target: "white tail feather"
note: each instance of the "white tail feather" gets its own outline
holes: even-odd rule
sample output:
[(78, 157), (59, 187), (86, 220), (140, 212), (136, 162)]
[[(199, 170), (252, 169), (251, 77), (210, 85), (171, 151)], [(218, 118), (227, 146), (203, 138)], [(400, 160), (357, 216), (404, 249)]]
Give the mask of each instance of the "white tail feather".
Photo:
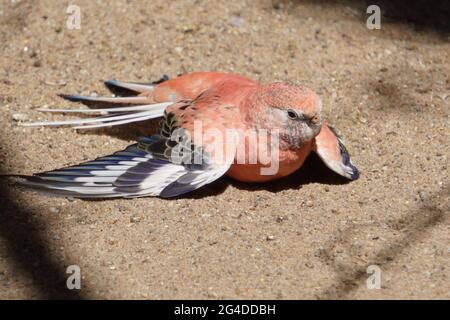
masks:
[(41, 112), (60, 113), (98, 113), (102, 114), (118, 112), (139, 111), (152, 110), (156, 108), (166, 107), (174, 103), (172, 102), (162, 102), (164, 103), (151, 104), (139, 106), (121, 107), (111, 108), (89, 109), (54, 109), (42, 108), (36, 109)]
[[(161, 117), (163, 116), (165, 108), (172, 103), (169, 102), (165, 103), (161, 103), (157, 104), (124, 108), (111, 108), (105, 110), (116, 112), (125, 112), (119, 115), (102, 116), (90, 118), (79, 119), (49, 122), (45, 121), (43, 122), (21, 123), (18, 125), (26, 127), (47, 126), (63, 126), (67, 125), (72, 126), (77, 129), (84, 129), (105, 127), (130, 123)], [(81, 111), (91, 111), (96, 110), (96, 112), (104, 111), (104, 109), (90, 109)]]
[(91, 129), (105, 127), (113, 126), (143, 121), (160, 117), (163, 115), (150, 115), (148, 116), (137, 117), (130, 119), (112, 122), (102, 123), (101, 124), (89, 125), (75, 126), (74, 129)]

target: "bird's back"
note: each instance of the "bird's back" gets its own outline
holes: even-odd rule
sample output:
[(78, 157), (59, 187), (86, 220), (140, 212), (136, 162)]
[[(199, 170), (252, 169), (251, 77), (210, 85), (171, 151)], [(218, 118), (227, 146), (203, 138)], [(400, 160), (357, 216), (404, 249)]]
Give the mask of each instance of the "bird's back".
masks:
[(233, 92), (239, 91), (239, 89), (248, 86), (258, 86), (257, 82), (246, 77), (237, 74), (218, 72), (195, 72), (191, 73), (185, 74), (171, 80), (166, 81), (158, 85), (152, 94), (156, 102), (185, 100), (184, 99), (194, 100), (200, 95), (207, 91), (211, 94), (218, 95), (222, 97), (233, 96)]

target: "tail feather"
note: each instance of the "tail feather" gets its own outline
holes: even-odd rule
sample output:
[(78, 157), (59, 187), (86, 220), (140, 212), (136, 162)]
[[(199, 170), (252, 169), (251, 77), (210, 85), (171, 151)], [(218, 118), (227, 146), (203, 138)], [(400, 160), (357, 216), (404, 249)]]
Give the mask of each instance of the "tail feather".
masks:
[(142, 96), (120, 97), (99, 97), (89, 96), (75, 95), (71, 95), (59, 94), (59, 96), (67, 100), (74, 102), (99, 102), (119, 104), (146, 104), (150, 101), (146, 96)]
[(126, 82), (115, 80), (117, 79), (108, 80), (104, 82), (105, 86), (113, 93), (120, 96), (132, 96), (137, 94), (135, 93), (140, 93), (152, 91), (155, 87), (157, 85), (170, 79), (167, 75), (163, 75), (161, 79), (150, 83)]
[(128, 82), (124, 82), (113, 79), (112, 80), (108, 80), (104, 82), (105, 86), (112, 92), (115, 93), (124, 94), (121, 92), (127, 92), (136, 94), (137, 93), (141, 93), (151, 91), (154, 89), (155, 85), (150, 83), (148, 84), (142, 83)]
[(137, 115), (141, 115), (132, 118), (123, 120), (107, 122), (103, 122), (99, 124), (78, 125), (73, 127), (75, 129), (94, 129), (98, 128), (115, 126), (120, 125), (126, 124), (143, 121), (151, 119), (158, 118), (162, 116), (162, 114), (150, 114), (150, 115), (142, 113), (138, 113)]
[[(146, 83), (124, 82), (116, 80), (111, 80), (105, 81), (105, 85), (112, 91), (116, 89), (128, 90), (128, 96), (110, 97), (103, 97), (76, 95), (70, 95), (60, 94), (59, 96), (67, 100), (74, 102), (81, 102), (89, 107), (89, 109), (54, 109), (42, 108), (37, 110), (44, 112), (65, 113), (98, 114), (101, 115), (93, 118), (85, 118), (61, 121), (48, 121), (40, 122), (20, 123), (19, 125), (28, 127), (45, 126), (70, 126), (76, 129), (90, 129), (120, 125), (143, 121), (163, 116), (165, 108), (173, 103), (172, 102), (152, 103), (151, 98), (146, 95), (139, 95), (147, 92), (151, 92), (157, 84), (168, 80), (168, 77), (164, 75), (161, 79), (152, 83)], [(116, 107), (108, 106), (108, 104), (115, 104), (132, 105), (126, 107), (122, 106)], [(109, 115), (114, 112), (116, 115)]]
[[(20, 125), (25, 127), (48, 126), (71, 126), (77, 129), (84, 129), (104, 127), (119, 125), (142, 121), (150, 119), (162, 117), (164, 113), (165, 108), (172, 104), (169, 102), (163, 103), (124, 108), (94, 109), (80, 110), (69, 109), (69, 112), (94, 113), (107, 114), (89, 118), (84, 118), (69, 120), (46, 122), (48, 121), (40, 122), (21, 123)], [(46, 109), (43, 111), (56, 112), (63, 112), (63, 109), (58, 109), (54, 110)]]
[(111, 108), (89, 109), (58, 109), (38, 108), (37, 110), (41, 112), (60, 113), (97, 113), (104, 114), (120, 112), (142, 111), (155, 109), (159, 107), (166, 107), (173, 103), (169, 102), (165, 102), (161, 103), (151, 104), (137, 106), (117, 107)]

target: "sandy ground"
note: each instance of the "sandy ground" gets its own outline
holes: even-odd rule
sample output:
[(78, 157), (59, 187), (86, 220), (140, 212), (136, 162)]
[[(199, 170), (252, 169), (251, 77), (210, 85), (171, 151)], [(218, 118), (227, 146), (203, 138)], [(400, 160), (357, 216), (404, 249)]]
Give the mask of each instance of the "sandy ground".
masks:
[[(18, 127), (14, 118), (43, 119), (48, 116), (35, 111), (39, 107), (71, 107), (55, 93), (106, 93), (101, 80), (113, 78), (135, 81), (155, 80), (166, 74), (172, 77), (189, 71), (214, 70), (240, 73), (264, 82), (283, 80), (306, 83), (323, 97), (327, 117), (345, 137), (346, 145), (362, 174), (358, 181), (347, 183), (329, 172), (316, 158), (311, 158), (300, 172), (287, 179), (268, 185), (251, 186), (224, 179), (188, 197), (172, 200), (149, 198), (130, 200), (88, 201), (51, 198), (14, 187), (2, 180), (3, 190), (0, 217), (0, 299), (41, 298), (146, 298), (150, 299), (235, 298), (318, 299), (379, 298), (450, 298), (449, 156), (450, 46), (448, 35), (428, 28), (418, 30), (412, 25), (383, 21), (381, 30), (366, 29), (364, 9), (352, 2), (330, 5), (328, 1), (273, 5), (269, 0), (253, 1), (99, 1), (77, 0), (82, 12), (81, 30), (67, 30), (66, 25), (66, 3), (59, 1), (0, 1), (0, 135), (2, 144), (0, 152), (3, 173), (28, 174), (72, 164), (112, 152), (132, 143), (136, 128), (130, 127), (126, 136), (121, 130), (82, 133), (69, 129), (34, 129)], [(82, 290), (69, 292), (65, 286), (68, 265), (80, 265), (82, 276)], [(366, 285), (368, 265), (377, 265), (381, 268), (382, 289), (370, 291)]]

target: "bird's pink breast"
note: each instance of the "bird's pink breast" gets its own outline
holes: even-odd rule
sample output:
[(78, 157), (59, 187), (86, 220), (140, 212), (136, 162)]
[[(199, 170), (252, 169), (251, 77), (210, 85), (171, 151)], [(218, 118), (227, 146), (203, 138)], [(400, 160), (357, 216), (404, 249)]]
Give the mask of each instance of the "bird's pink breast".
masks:
[(278, 170), (273, 174), (268, 175), (262, 174), (262, 168), (266, 168), (274, 165), (273, 163), (266, 165), (262, 165), (261, 163), (253, 164), (245, 164), (233, 163), (228, 172), (227, 175), (236, 180), (246, 182), (264, 182), (276, 180), (289, 175), (298, 170), (302, 165), (312, 150), (312, 142), (309, 142), (300, 149), (298, 150), (292, 150), (280, 151), (279, 154)]

